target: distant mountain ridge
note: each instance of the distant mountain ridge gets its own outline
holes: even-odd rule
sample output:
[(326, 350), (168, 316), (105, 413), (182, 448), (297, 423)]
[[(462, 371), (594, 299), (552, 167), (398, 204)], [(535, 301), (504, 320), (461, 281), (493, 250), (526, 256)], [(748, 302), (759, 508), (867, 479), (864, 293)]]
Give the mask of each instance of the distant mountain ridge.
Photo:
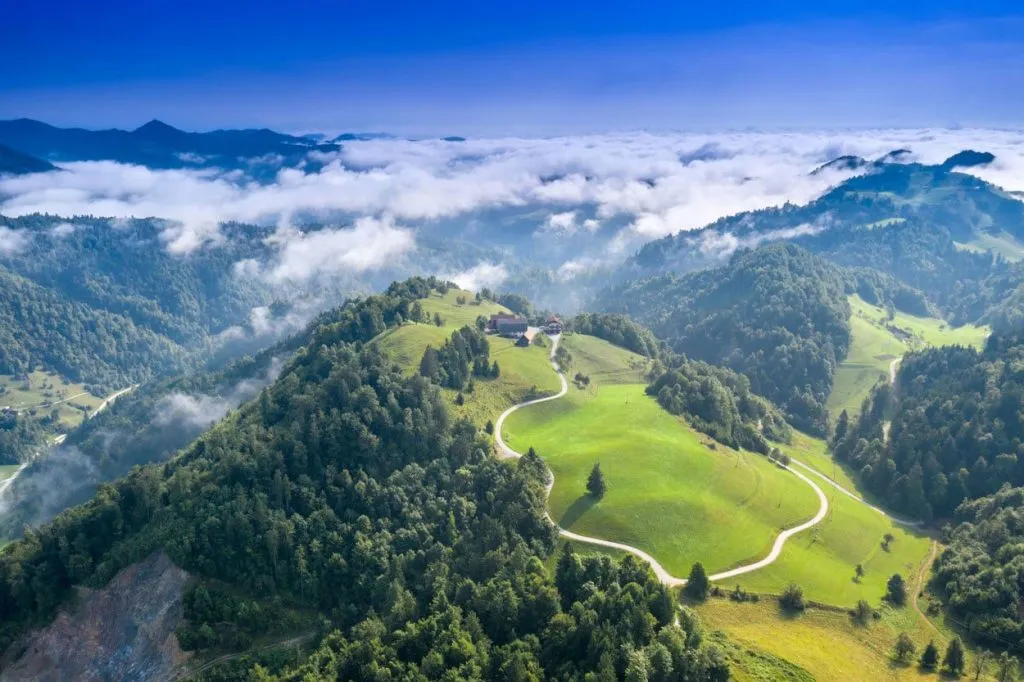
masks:
[(309, 152), (332, 153), (340, 151), (340, 146), (332, 143), (321, 143), (307, 138), (280, 133), (267, 129), (218, 130), (200, 133), (183, 131), (158, 120), (154, 120), (134, 130), (88, 130), (80, 128), (60, 128), (38, 121), (24, 118), (0, 122), (0, 145), (5, 145), (23, 154), (57, 162), (109, 160), (163, 169), (220, 167), (230, 169), (249, 166), (254, 161), (270, 158), (280, 162), (273, 165), (294, 166), (306, 162)]
[(0, 143), (0, 175), (18, 175), (57, 170), (56, 166), (46, 161), (24, 153)]

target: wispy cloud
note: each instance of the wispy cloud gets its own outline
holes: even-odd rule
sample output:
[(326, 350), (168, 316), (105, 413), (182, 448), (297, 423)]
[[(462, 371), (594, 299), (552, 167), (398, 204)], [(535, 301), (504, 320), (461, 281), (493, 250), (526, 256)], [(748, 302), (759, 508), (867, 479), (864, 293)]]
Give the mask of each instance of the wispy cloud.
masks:
[(24, 249), (29, 243), (28, 238), (21, 230), (14, 230), (4, 225), (0, 225), (0, 256), (9, 256), (18, 253)]

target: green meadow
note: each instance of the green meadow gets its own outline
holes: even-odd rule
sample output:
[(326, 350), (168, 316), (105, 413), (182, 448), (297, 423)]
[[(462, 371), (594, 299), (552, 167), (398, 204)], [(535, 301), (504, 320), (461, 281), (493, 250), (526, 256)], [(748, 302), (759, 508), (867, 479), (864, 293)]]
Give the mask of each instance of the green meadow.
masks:
[[(556, 476), (548, 507), (553, 518), (565, 529), (639, 547), (653, 555), (671, 574), (685, 578), (694, 561), (702, 561), (711, 573), (754, 561), (767, 554), (779, 531), (812, 517), (818, 508), (815, 492), (796, 477), (774, 466), (764, 456), (706, 444), (706, 440), (645, 395), (642, 384), (608, 384), (585, 390), (571, 388), (567, 397), (520, 410), (507, 418), (504, 435), (507, 442), (520, 452), (534, 446)], [(600, 462), (609, 491), (600, 502), (585, 494), (585, 479), (595, 462)]]
[(959, 345), (981, 347), (989, 332), (987, 327), (971, 325), (951, 327), (944, 321), (937, 318), (922, 317), (896, 312), (891, 320), (884, 309), (871, 305), (856, 295), (849, 297), (852, 312), (850, 320), (852, 338), (849, 354), (836, 370), (833, 389), (827, 405), (834, 418), (844, 409), (851, 414), (859, 413), (862, 402), (877, 382), (887, 380), (890, 364), (908, 351), (929, 346)]

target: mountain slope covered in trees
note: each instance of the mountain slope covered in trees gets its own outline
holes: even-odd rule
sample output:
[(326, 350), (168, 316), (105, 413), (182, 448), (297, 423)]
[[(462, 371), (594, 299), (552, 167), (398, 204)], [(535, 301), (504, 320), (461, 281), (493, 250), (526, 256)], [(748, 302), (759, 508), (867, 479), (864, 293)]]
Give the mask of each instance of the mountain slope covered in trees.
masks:
[(791, 204), (729, 216), (696, 231), (683, 232), (646, 244), (622, 270), (619, 276), (632, 277), (671, 271), (682, 272), (710, 266), (737, 247), (752, 247), (771, 240), (788, 240), (842, 265), (870, 267), (898, 277), (900, 281), (924, 292), (956, 324), (988, 319), (997, 323), (1007, 317), (1020, 318), (1005, 301), (1011, 294), (1021, 301), (1024, 267), (986, 249), (993, 240), (1017, 244), (1015, 261), (1024, 255), (1024, 202), (995, 186), (945, 165), (887, 163), (870, 165), (871, 171), (847, 180), (814, 201), (800, 206)]
[[(727, 665), (716, 651), (702, 645), (696, 625), (685, 612), (676, 628), (677, 603), (645, 566), (563, 555), (553, 580), (541, 563), (554, 547), (555, 532), (543, 513), (545, 469), (535, 456), (511, 465), (493, 458), (490, 443), (468, 422), (452, 422), (438, 387), (422, 376), (404, 374), (366, 342), (400, 319), (432, 283), (419, 279), (322, 316), (302, 338), (301, 346), (275, 382), (167, 464), (146, 466), (101, 489), (94, 500), (68, 512), (0, 552), (0, 646), (10, 642), (29, 625), (47, 621), (78, 584), (103, 584), (119, 569), (160, 549), (202, 581), (218, 580), (254, 596), (270, 594), (324, 614), (337, 629), (314, 654), (307, 668), (277, 671), (285, 679), (300, 679), (311, 670), (323, 670), (350, 679), (379, 679), (383, 669), (396, 676), (435, 676), (447, 671), (459, 679), (584, 679), (589, 673), (620, 678), (633, 668), (656, 668), (669, 680), (727, 680)], [(187, 640), (194, 647), (215, 645), (224, 626), (222, 609), (190, 609), (212, 637)]]
[(48, 162), (23, 153), (7, 145), (0, 144), (0, 177), (7, 174), (16, 175), (56, 170), (56, 167)]
[(677, 352), (709, 363), (726, 366), (750, 377), (750, 390), (777, 403), (796, 427), (822, 435), (828, 426), (825, 402), (831, 389), (834, 370), (848, 350), (850, 339), (849, 310), (844, 279), (834, 267), (798, 247), (780, 244), (737, 254), (726, 267), (683, 275), (669, 274), (612, 287), (601, 294), (596, 305), (603, 310), (627, 313), (648, 327)]

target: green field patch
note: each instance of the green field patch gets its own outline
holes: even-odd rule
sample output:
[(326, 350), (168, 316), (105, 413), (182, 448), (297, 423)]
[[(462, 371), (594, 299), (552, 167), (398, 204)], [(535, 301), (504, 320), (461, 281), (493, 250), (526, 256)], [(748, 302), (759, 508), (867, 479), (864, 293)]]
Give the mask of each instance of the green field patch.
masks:
[(1024, 256), (1024, 245), (1007, 232), (990, 233), (981, 231), (976, 238), (968, 242), (955, 242), (955, 246), (959, 249), (979, 253), (989, 252), (998, 254), (1007, 260), (1014, 262), (1020, 261)]
[(59, 421), (67, 428), (75, 427), (81, 423), (86, 413), (94, 411), (103, 399), (90, 394), (83, 385), (66, 381), (56, 373), (37, 370), (25, 376), (0, 375), (0, 406), (5, 406), (27, 412), (37, 418), (48, 417), (53, 410), (57, 410)]
[(12, 476), (16, 473), (20, 466), (21, 465), (0, 465), (0, 481), (6, 480)]
[[(557, 477), (548, 505), (552, 516), (562, 527), (584, 534), (629, 544), (649, 552), (672, 574), (685, 577), (694, 561), (702, 561), (711, 573), (757, 560), (768, 552), (779, 531), (810, 518), (818, 510), (817, 497), (805, 483), (756, 454), (734, 451), (718, 444), (713, 450), (683, 421), (665, 412), (638, 384), (601, 385), (596, 391), (571, 390), (564, 399), (531, 406), (513, 413), (506, 422), (504, 436), (509, 445), (520, 452), (534, 446)], [(601, 465), (609, 491), (600, 502), (585, 495), (585, 478), (595, 462)]]
[(935, 673), (924, 673), (914, 665), (905, 666), (894, 663), (891, 657), (894, 642), (901, 632), (907, 632), (917, 645), (918, 655), (929, 640), (934, 639), (941, 650), (947, 642), (945, 636), (938, 635), (909, 607), (898, 609), (885, 606), (879, 608), (880, 618), (858, 625), (846, 611), (812, 608), (797, 616), (783, 615), (774, 599), (763, 599), (758, 603), (736, 603), (724, 598), (716, 598), (694, 607), (714, 639), (719, 633), (727, 638), (726, 653), (736, 666), (733, 674), (737, 680), (762, 680), (758, 675), (762, 659), (755, 657), (749, 660), (729, 653), (734, 646), (788, 661), (822, 682), (834, 682), (896, 680), (933, 680), (946, 679)]
[(851, 344), (847, 358), (839, 365), (835, 373), (833, 388), (826, 405), (834, 419), (844, 408), (851, 416), (859, 412), (863, 401), (877, 382), (888, 380), (890, 366), (893, 360), (912, 350), (929, 346), (959, 345), (981, 347), (990, 330), (984, 326), (966, 325), (953, 328), (941, 319), (911, 315), (897, 311), (891, 319), (883, 308), (871, 305), (856, 295), (848, 297), (851, 308)]
[(572, 358), (567, 376), (570, 380), (579, 372), (589, 377), (592, 384), (634, 384), (643, 383), (650, 368), (650, 360), (642, 356), (595, 337), (581, 334), (564, 334), (561, 342)]

